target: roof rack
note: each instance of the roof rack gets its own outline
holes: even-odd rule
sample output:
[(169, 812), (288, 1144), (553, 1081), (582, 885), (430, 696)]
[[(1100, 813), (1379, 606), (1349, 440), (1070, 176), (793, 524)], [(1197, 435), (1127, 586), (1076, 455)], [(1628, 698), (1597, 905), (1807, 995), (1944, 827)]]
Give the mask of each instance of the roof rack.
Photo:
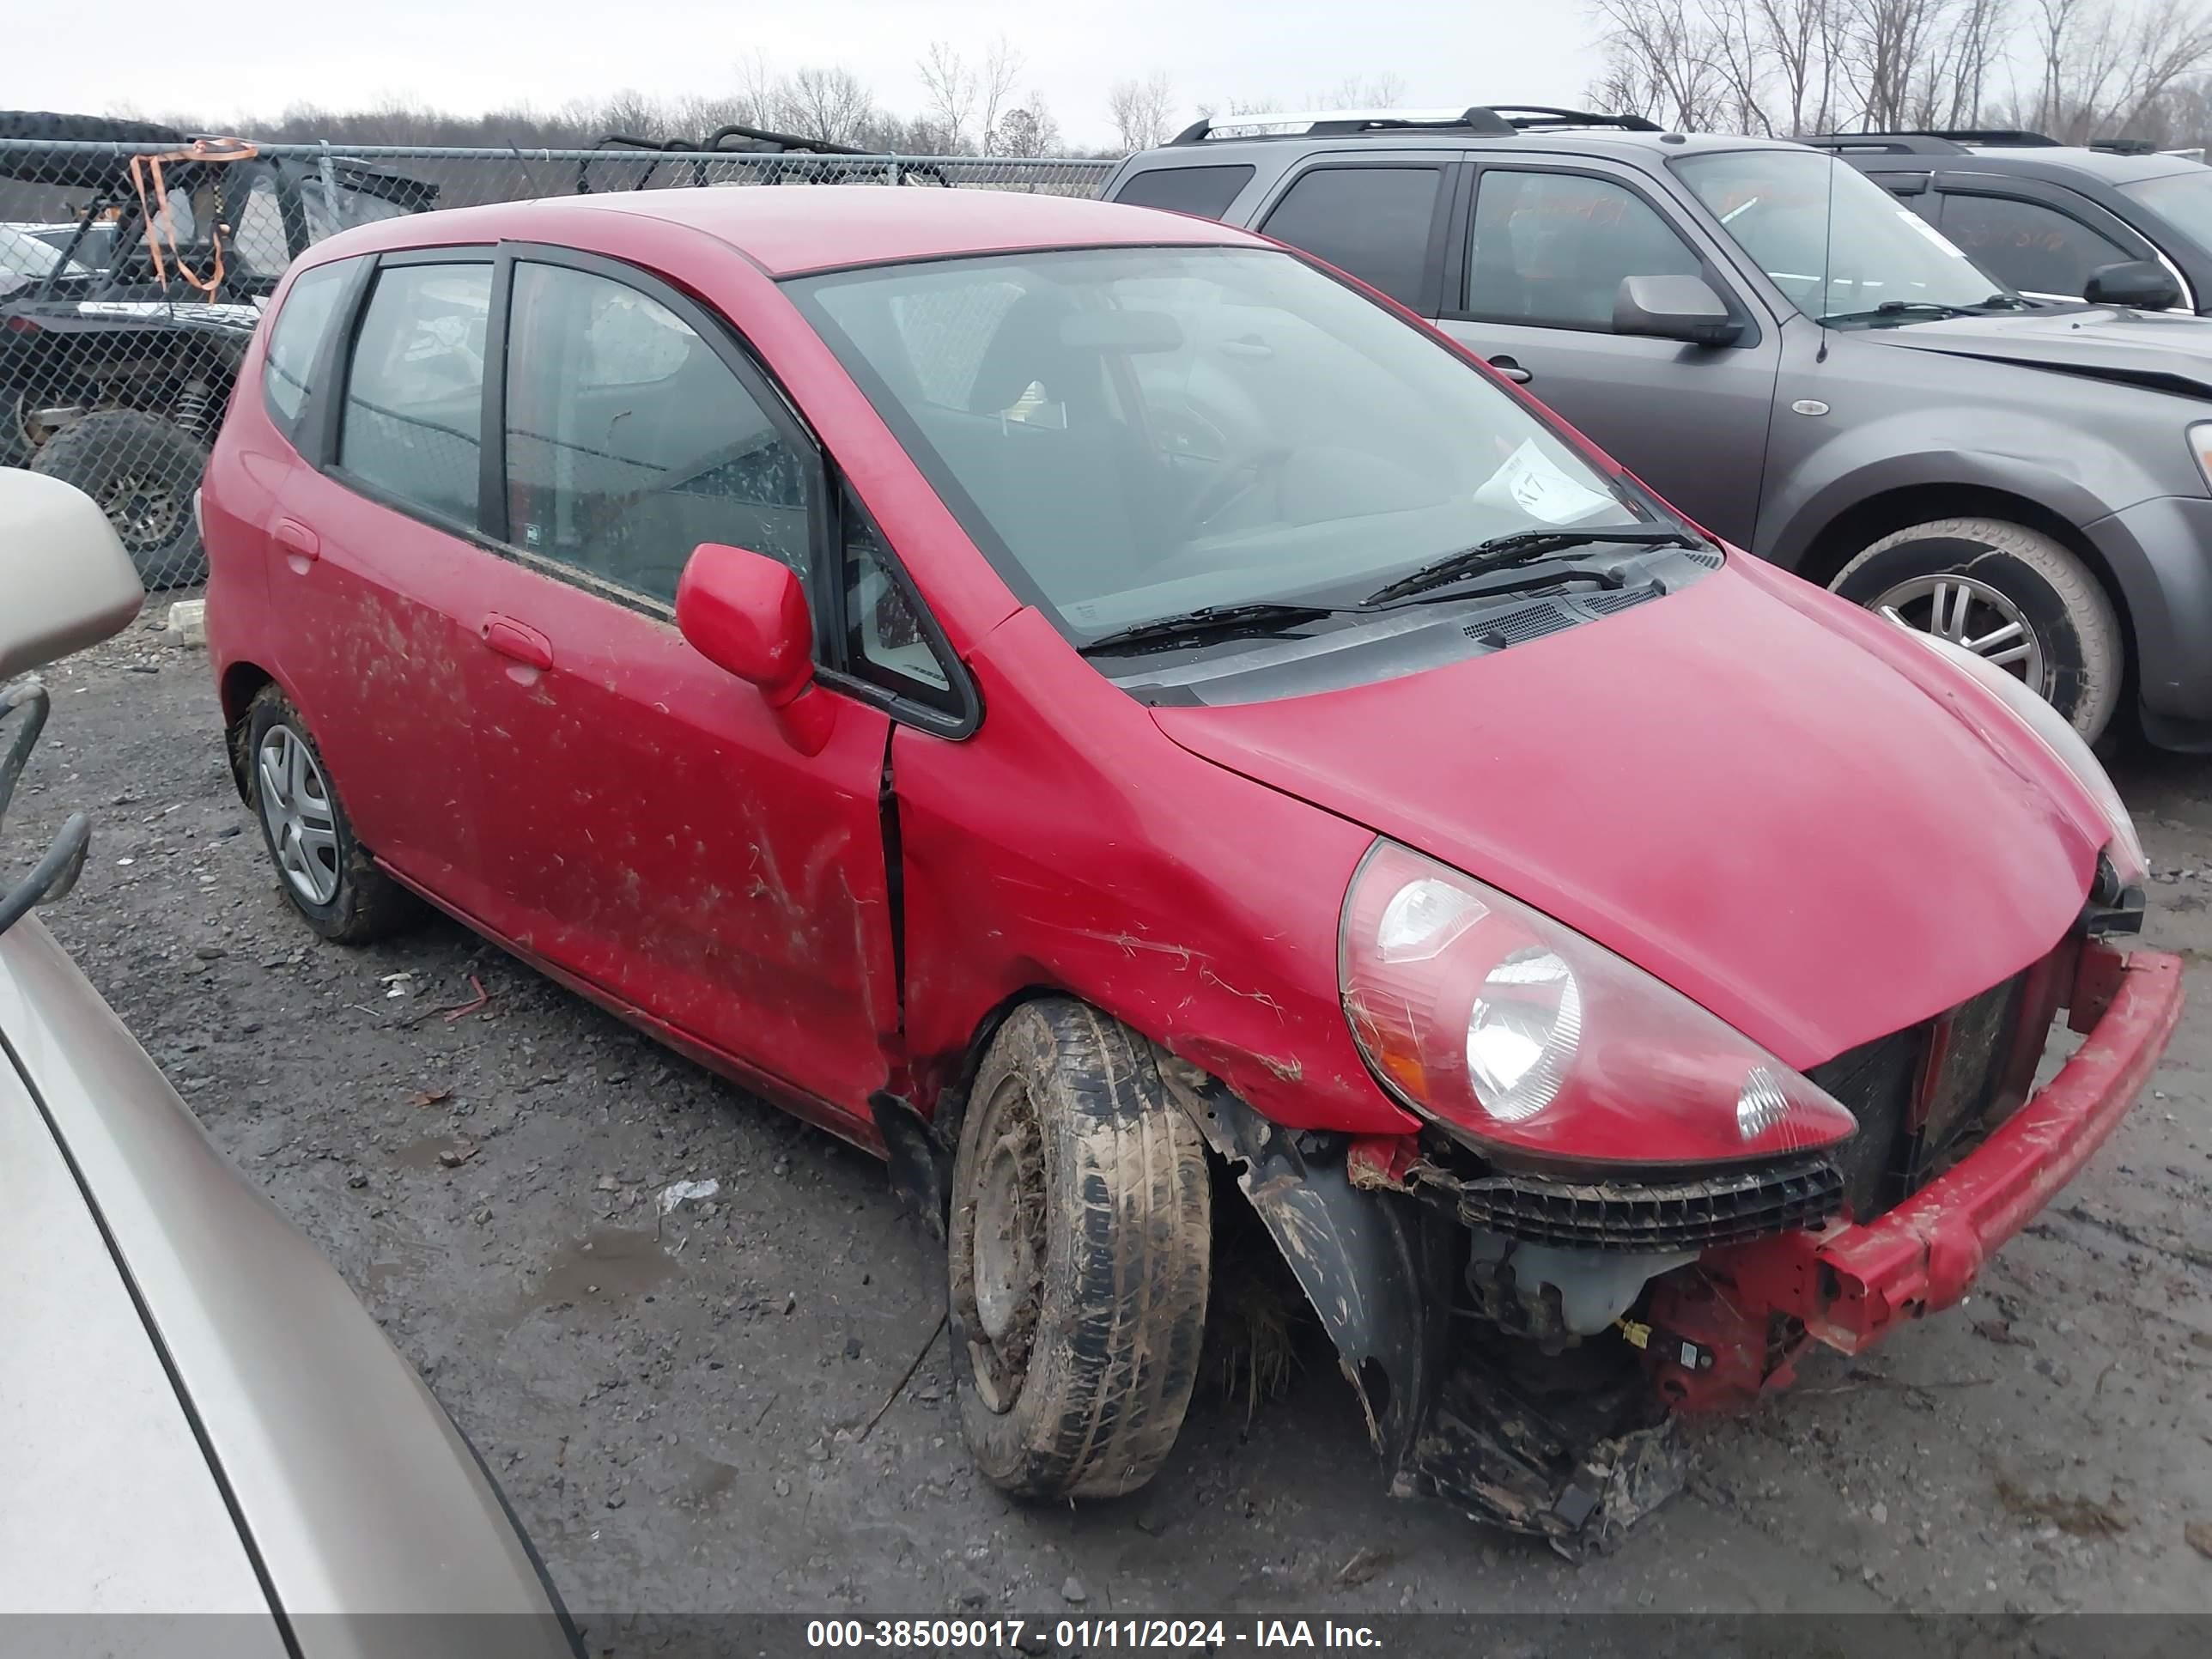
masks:
[(1830, 133), (1802, 137), (1796, 142), (1826, 149), (1871, 151), (1898, 154), (1957, 154), (1970, 145), (2008, 148), (2057, 148), (2060, 141), (2042, 134), (2021, 130), (2001, 129), (1947, 129), (1933, 130)]
[(2112, 137), (2089, 140), (2086, 147), (2094, 151), (2118, 155), (2149, 155), (2160, 153), (2157, 147), (2147, 139), (2123, 137)]
[[(1606, 127), (1629, 131), (1657, 132), (1662, 130), (1656, 123), (1633, 114), (1604, 114), (1539, 106), (1474, 106), (1462, 109), (1376, 109), (1246, 112), (1199, 119), (1169, 140), (1170, 145), (1188, 145), (1223, 137), (1345, 137), (1420, 131), (1468, 131), (1495, 137), (1511, 136), (1526, 130)], [(1256, 133), (1242, 130), (1261, 127), (1297, 129), (1285, 132)]]

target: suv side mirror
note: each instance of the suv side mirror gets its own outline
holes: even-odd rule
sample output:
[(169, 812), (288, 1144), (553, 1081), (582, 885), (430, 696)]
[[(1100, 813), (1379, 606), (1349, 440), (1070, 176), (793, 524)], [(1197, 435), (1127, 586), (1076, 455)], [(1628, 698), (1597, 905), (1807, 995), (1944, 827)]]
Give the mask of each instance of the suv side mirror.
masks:
[(677, 622), (683, 636), (707, 659), (757, 688), (794, 747), (809, 755), (818, 753), (828, 739), (836, 705), (815, 685), (811, 616), (804, 588), (797, 573), (783, 562), (748, 550), (710, 543), (696, 547), (680, 577), (676, 599)]
[(145, 595), (137, 572), (100, 507), (84, 492), (62, 481), (24, 470), (0, 469), (0, 682), (112, 636), (137, 616)]
[(1613, 333), (1659, 338), (1699, 345), (1717, 346), (1732, 343), (1742, 332), (1742, 322), (1730, 315), (1726, 303), (1704, 278), (1692, 275), (1650, 275), (1624, 277), (1617, 292), (1613, 315)]
[(2180, 307), (2183, 298), (2179, 283), (2163, 266), (2153, 260), (2132, 260), (2109, 264), (2093, 270), (2087, 279), (2083, 297), (2089, 303), (2137, 309), (2162, 310)]

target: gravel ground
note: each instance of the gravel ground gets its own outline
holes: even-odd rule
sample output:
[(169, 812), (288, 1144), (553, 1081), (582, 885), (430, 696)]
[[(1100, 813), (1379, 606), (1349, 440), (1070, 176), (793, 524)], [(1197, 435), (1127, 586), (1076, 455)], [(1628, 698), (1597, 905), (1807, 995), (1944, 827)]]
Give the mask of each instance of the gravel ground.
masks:
[[(2157, 868), (2148, 940), (2185, 954), (2196, 1000), (2149, 1094), (2084, 1177), (1995, 1262), (1966, 1309), (1905, 1334), (1863, 1362), (1815, 1357), (1796, 1392), (1740, 1419), (1698, 1423), (1692, 1486), (1612, 1556), (1578, 1566), (1430, 1504), (1387, 1498), (1349, 1394), (1323, 1351), (1310, 1352), (1285, 1397), (1259, 1405), (1202, 1397), (1167, 1471), (1144, 1493), (1078, 1510), (1015, 1506), (970, 1472), (940, 1340), (872, 1427), (938, 1320), (942, 1255), (894, 1204), (878, 1165), (689, 1065), (447, 923), (364, 952), (324, 945), (292, 918), (224, 767), (206, 660), (141, 630), (48, 672), (57, 710), (7, 839), (15, 855), (78, 805), (97, 811), (94, 859), (78, 892), (45, 916), (228, 1152), (325, 1251), (489, 1458), (572, 1605), (604, 1632), (639, 1611), (1110, 1612), (2212, 1610), (2212, 762), (2131, 756), (2118, 769)], [(663, 1190), (682, 1180), (719, 1182), (719, 1194), (660, 1212)]]

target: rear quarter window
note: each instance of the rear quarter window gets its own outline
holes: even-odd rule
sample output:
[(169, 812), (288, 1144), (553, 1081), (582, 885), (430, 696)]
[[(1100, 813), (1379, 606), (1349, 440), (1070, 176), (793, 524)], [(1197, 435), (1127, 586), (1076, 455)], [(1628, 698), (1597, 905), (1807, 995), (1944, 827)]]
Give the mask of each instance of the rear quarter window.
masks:
[(314, 371), (357, 261), (342, 260), (304, 271), (293, 284), (273, 322), (263, 372), (264, 399), (272, 422), (289, 436), (295, 436), (313, 386)]
[(1201, 166), (1154, 168), (1133, 174), (1115, 194), (1115, 201), (1219, 220), (1255, 173), (1250, 165), (1215, 164)]

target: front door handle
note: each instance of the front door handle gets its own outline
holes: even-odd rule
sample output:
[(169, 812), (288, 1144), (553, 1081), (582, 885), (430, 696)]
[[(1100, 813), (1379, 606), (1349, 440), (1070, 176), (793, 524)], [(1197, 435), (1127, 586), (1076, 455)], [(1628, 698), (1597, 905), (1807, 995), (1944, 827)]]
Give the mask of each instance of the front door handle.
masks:
[(525, 668), (541, 672), (551, 669), (554, 659), (551, 643), (545, 635), (504, 615), (494, 614), (486, 617), (480, 627), (481, 636), (489, 648)]
[(295, 520), (279, 519), (272, 527), (272, 538), (295, 572), (304, 574), (309, 565), (319, 559), (319, 543), (318, 536), (310, 527)]
[(1489, 365), (1504, 378), (1516, 384), (1528, 384), (1534, 377), (1532, 372), (1522, 366), (1512, 356), (1502, 354), (1487, 359)]

